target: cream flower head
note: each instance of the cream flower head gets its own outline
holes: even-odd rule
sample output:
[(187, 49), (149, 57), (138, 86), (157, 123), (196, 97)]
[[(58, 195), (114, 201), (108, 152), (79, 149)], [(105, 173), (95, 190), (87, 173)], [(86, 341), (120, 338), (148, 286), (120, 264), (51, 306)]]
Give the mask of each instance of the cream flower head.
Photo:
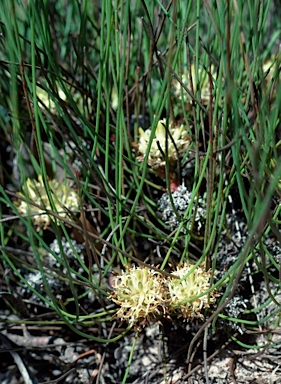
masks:
[[(36, 88), (36, 93), (38, 98), (52, 113), (56, 114), (57, 112), (57, 108), (56, 104), (50, 96), (49, 93), (42, 88), (38, 86)], [(63, 90), (58, 85), (58, 95), (61, 100), (65, 101), (67, 100), (67, 96)], [(40, 106), (43, 104), (39, 103)]]
[[(148, 165), (150, 165), (152, 169), (156, 171), (164, 167), (166, 163), (165, 158), (166, 150), (167, 148), (167, 157), (171, 165), (175, 164), (178, 158), (178, 155), (180, 155), (188, 150), (190, 143), (190, 138), (188, 130), (186, 126), (182, 124), (179, 126), (174, 127), (170, 124), (166, 128), (166, 119), (163, 119), (158, 122), (155, 132), (155, 136), (152, 140), (151, 146), (148, 157)], [(143, 161), (147, 151), (151, 135), (151, 129), (144, 130), (139, 127), (139, 141), (137, 145), (138, 151), (141, 154), (137, 157), (139, 161)]]
[[(267, 87), (269, 87), (273, 81), (277, 81), (278, 78), (280, 82), (280, 55), (279, 55), (275, 57), (274, 56), (269, 59), (263, 63), (262, 68), (263, 71), (265, 76), (265, 79)], [(276, 88), (276, 83), (275, 86)]]
[(203, 264), (199, 266), (190, 273), (190, 272), (195, 265), (185, 264), (182, 266), (177, 268), (172, 274), (178, 276), (180, 279), (173, 278), (168, 280), (167, 285), (170, 301), (170, 312), (176, 311), (177, 312), (186, 319), (203, 318), (202, 310), (215, 302), (215, 295), (213, 290), (209, 295), (207, 294), (193, 300), (186, 302), (186, 301), (207, 291), (210, 287), (211, 270), (206, 272)]
[[(199, 67), (198, 72), (198, 76), (196, 76), (195, 64), (191, 64), (191, 69), (192, 83), (194, 94), (195, 96), (198, 88), (200, 91), (201, 99), (202, 103), (206, 105), (210, 100), (210, 78), (207, 71), (203, 67)], [(182, 86), (176, 79), (172, 83), (174, 94), (177, 98), (183, 97), (186, 102), (190, 103), (192, 100), (190, 96), (184, 89), (181, 91)], [(181, 80), (187, 88), (191, 91), (191, 83), (189, 73), (184, 73)], [(211, 66), (210, 71), (213, 79), (215, 77), (214, 74), (215, 73), (214, 66)]]
[[(41, 228), (46, 229), (51, 224), (51, 220), (60, 225), (60, 220), (59, 220), (53, 216), (46, 213), (46, 210), (52, 211), (52, 208), (41, 175), (38, 176), (38, 181), (32, 180), (28, 178), (23, 187), (24, 194), (19, 193), (19, 196), (23, 196), (36, 204), (40, 206), (40, 208), (26, 201), (21, 200), (18, 210), (22, 214), (30, 215), (34, 225), (36, 226), (38, 231)], [(54, 179), (49, 181), (49, 184), (54, 205), (59, 215), (64, 218), (68, 217), (68, 210), (72, 211), (79, 208), (79, 197), (76, 191), (72, 187), (74, 182), (67, 180), (63, 183), (58, 182), (58, 181)]]
[[(79, 111), (84, 114), (87, 119), (93, 113), (93, 103), (91, 98), (84, 95), (79, 91), (75, 89), (75, 93), (72, 89), (71, 94), (73, 99)], [(57, 114), (57, 105), (52, 98), (48, 92), (37, 85), (36, 89), (36, 93), (39, 100), (39, 106), (41, 107), (43, 103), (52, 114)], [(68, 95), (64, 91), (59, 84), (56, 85), (57, 91), (57, 95), (53, 95), (56, 99), (58, 95), (57, 103), (59, 103), (59, 99), (65, 102), (69, 101), (68, 100)]]
[(125, 272), (123, 271), (121, 275), (115, 277), (113, 287), (114, 291), (110, 297), (114, 302), (121, 306), (116, 315), (118, 317), (123, 320), (126, 320), (130, 326), (144, 324), (153, 320), (163, 312), (163, 306), (164, 302), (163, 291), (162, 278), (161, 274), (154, 270), (146, 268), (136, 267), (134, 266)]

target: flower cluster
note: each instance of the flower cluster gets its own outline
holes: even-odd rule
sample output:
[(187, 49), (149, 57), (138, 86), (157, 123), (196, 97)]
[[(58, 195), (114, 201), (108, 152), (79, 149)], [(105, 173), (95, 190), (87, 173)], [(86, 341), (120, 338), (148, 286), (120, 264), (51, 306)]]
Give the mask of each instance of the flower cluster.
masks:
[[(59, 220), (45, 211), (53, 211), (52, 206), (45, 188), (43, 180), (41, 175), (38, 176), (38, 181), (29, 179), (26, 182), (23, 186), (24, 193), (20, 193), (18, 194), (28, 200), (21, 200), (18, 209), (20, 213), (30, 215), (34, 225), (36, 226), (38, 231), (41, 228), (46, 229), (50, 224), (52, 219), (54, 221), (59, 225), (61, 220)], [(55, 212), (59, 214), (59, 216), (65, 218), (68, 216), (68, 211), (79, 209), (79, 197), (73, 186), (73, 182), (67, 179), (63, 184), (54, 179), (49, 181), (49, 185), (52, 199), (55, 207)]]
[[(180, 155), (188, 150), (190, 143), (190, 138), (188, 128), (183, 124), (173, 127), (170, 123), (167, 128), (166, 122), (166, 118), (158, 122), (155, 132), (155, 135), (152, 139), (151, 145), (148, 156), (148, 164), (156, 172), (165, 166), (167, 157), (172, 168), (176, 164), (179, 155)], [(148, 150), (148, 145), (151, 139), (151, 129), (144, 130), (139, 128), (140, 137), (137, 145), (138, 153), (139, 151), (138, 161), (143, 161), (144, 158)]]
[[(210, 77), (206, 69), (198, 67), (197, 77), (196, 74), (196, 70), (194, 64), (192, 64), (191, 67), (192, 87), (195, 96), (196, 94), (196, 90), (200, 88), (200, 94), (201, 102), (205, 105), (209, 103), (210, 99), (211, 92), (210, 83), (214, 77), (214, 68), (212, 65), (210, 70), (211, 74)], [(183, 98), (186, 103), (190, 104), (192, 100), (190, 96), (182, 87), (180, 83), (175, 79), (172, 84), (173, 88), (174, 96), (177, 98)], [(186, 87), (191, 91), (191, 81), (189, 73), (184, 73), (181, 80)]]
[[(48, 91), (38, 86), (36, 88), (36, 95), (39, 100), (39, 104), (42, 108), (42, 105), (48, 109), (52, 114), (58, 114), (57, 107), (60, 101), (67, 102), (69, 98), (66, 92), (62, 88), (58, 83), (56, 85), (57, 94), (53, 94), (50, 90)], [(87, 97), (77, 90), (74, 92), (69, 89), (69, 92), (78, 109), (80, 113), (84, 113), (87, 118), (89, 118), (89, 116), (92, 112), (93, 108), (92, 107), (92, 100), (88, 97)]]
[(150, 321), (161, 314), (161, 309), (164, 305), (164, 300), (162, 291), (163, 289), (161, 282), (162, 282), (161, 274), (154, 270), (146, 268), (141, 268), (133, 266), (133, 267), (115, 278), (113, 284), (114, 291), (111, 295), (111, 299), (121, 307), (117, 313), (118, 317), (132, 325), (141, 321)]
[[(55, 102), (53, 100), (48, 92), (42, 88), (38, 86), (37, 85), (36, 92), (36, 93), (41, 105), (43, 104), (49, 110), (53, 113), (56, 114), (57, 112), (57, 106)], [(57, 94), (60, 100), (65, 101), (67, 100), (67, 96), (60, 86), (58, 86), (57, 89)]]
[(280, 56), (278, 57), (272, 57), (263, 63), (262, 68), (265, 78), (267, 86), (270, 86), (271, 83), (279, 77), (280, 80)]
[[(202, 310), (215, 302), (215, 296), (213, 290), (209, 295), (207, 294), (202, 295), (206, 291), (210, 288), (210, 284), (211, 270), (206, 272), (203, 264), (194, 269), (193, 265), (184, 264), (182, 267), (179, 267), (171, 274), (179, 277), (179, 279), (172, 278), (168, 281), (167, 285), (169, 292), (170, 302), (170, 306), (175, 312), (179, 312), (186, 319), (203, 318)], [(189, 299), (201, 295), (198, 299), (191, 300)]]
[(121, 307), (115, 315), (123, 321), (127, 321), (130, 326), (137, 325), (144, 325), (165, 316), (176, 314), (186, 319), (203, 318), (202, 310), (215, 302), (216, 294), (212, 290), (209, 295), (206, 292), (210, 287), (211, 270), (205, 272), (203, 264), (196, 268), (192, 265), (188, 264), (184, 264), (168, 277), (163, 276), (160, 272), (145, 267), (143, 268), (134, 266), (115, 278), (113, 284), (113, 291), (110, 296), (112, 300)]

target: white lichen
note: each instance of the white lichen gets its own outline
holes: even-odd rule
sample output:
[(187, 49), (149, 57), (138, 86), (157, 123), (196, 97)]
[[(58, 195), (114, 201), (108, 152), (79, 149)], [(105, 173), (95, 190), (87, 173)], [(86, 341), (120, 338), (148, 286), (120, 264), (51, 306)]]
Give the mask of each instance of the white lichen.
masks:
[[(158, 202), (158, 208), (162, 213), (162, 219), (168, 227), (170, 227), (172, 230), (178, 227), (180, 223), (177, 217), (183, 219), (186, 212), (189, 208), (190, 204), (192, 204), (190, 218), (187, 223), (183, 228), (183, 232), (186, 232), (186, 228), (190, 229), (191, 222), (194, 221), (196, 225), (197, 230), (200, 230), (202, 227), (206, 217), (206, 205), (204, 199), (196, 196), (193, 199), (192, 192), (188, 191), (184, 185), (180, 185), (172, 194), (173, 204), (174, 202), (174, 207), (172, 206), (169, 194), (166, 193), (162, 195)], [(178, 217), (177, 216), (174, 209), (177, 211)]]

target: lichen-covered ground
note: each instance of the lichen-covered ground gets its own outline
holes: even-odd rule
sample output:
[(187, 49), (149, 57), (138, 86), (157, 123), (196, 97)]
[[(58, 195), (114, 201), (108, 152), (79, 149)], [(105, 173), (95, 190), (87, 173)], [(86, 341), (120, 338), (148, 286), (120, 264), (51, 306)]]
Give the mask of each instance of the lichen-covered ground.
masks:
[[(269, 318), (259, 327), (249, 332), (243, 324), (219, 319), (213, 332), (212, 325), (196, 339), (189, 365), (187, 362), (188, 349), (194, 337), (204, 322), (185, 322), (180, 318), (172, 322), (167, 320), (144, 327), (138, 336), (127, 381), (129, 383), (255, 383), (274, 384), (280, 382), (281, 368), (280, 332), (278, 327), (279, 311), (278, 305), (272, 302), (256, 314), (245, 315), (246, 309), (257, 308), (270, 299), (268, 289), (274, 290), (274, 284), (270, 283), (268, 288), (260, 273), (253, 274), (253, 266), (249, 264), (245, 269), (236, 292), (224, 311), (227, 316), (236, 319), (246, 319)], [(1, 350), (0, 379), (2, 384), (29, 383), (51, 383), (58, 382), (79, 384), (94, 383), (121, 383), (127, 366), (136, 332), (129, 332), (125, 337), (114, 343), (102, 345), (78, 336), (60, 322), (58, 316), (25, 287), (14, 282), (15, 295), (2, 293), (0, 317), (6, 324), (1, 333)], [(217, 274), (231, 266), (247, 237), (244, 222), (234, 215), (229, 215), (228, 226), (233, 236), (231, 242), (226, 237), (222, 237), (218, 257)], [(112, 320), (112, 329), (105, 323), (88, 329), (89, 334), (117, 335), (125, 329), (118, 320)], [(30, 325), (13, 325), (13, 321), (19, 321), (18, 317), (10, 311), (9, 304), (13, 305), (23, 316), (32, 319), (41, 319), (50, 324), (40, 326)], [(40, 273), (27, 271), (21, 266), (22, 273), (26, 273), (26, 280), (44, 295)], [(49, 282), (56, 295), (67, 296), (69, 288), (68, 282), (50, 278)], [(80, 302), (81, 308), (89, 312), (100, 300), (89, 291)], [(265, 242), (278, 261), (280, 257), (281, 250), (277, 241), (269, 237)], [(64, 250), (68, 257), (73, 268), (79, 268), (68, 243), (64, 242)], [(52, 268), (56, 265), (53, 257), (45, 255), (44, 260), (45, 268)], [(74, 243), (81, 257), (85, 257), (85, 246)], [(246, 345), (255, 345), (255, 348), (243, 348), (230, 338), (235, 338)], [(51, 245), (53, 251), (59, 253), (58, 245), (55, 239)], [(278, 293), (275, 297), (277, 304), (281, 298)], [(32, 256), (27, 253), (26, 257)]]

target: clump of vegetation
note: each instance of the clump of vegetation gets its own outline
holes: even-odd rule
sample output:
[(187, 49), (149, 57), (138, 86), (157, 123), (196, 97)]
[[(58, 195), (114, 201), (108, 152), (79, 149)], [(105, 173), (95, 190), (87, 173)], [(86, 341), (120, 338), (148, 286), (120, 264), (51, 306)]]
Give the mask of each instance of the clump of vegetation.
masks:
[[(279, 8), (276, 1), (206, 1), (174, 2), (138, 0), (134, 1), (4, 0), (0, 3), (0, 109), (1, 295), (1, 331), (6, 339), (5, 349), (11, 350), (10, 341), (24, 340), (28, 330), (36, 348), (36, 355), (27, 348), (22, 352), (24, 364), (17, 363), (17, 371), (7, 352), (0, 366), (0, 381), (30, 381), (32, 375), (40, 382), (59, 380), (75, 384), (95, 382), (117, 383), (148, 382), (155, 383), (205, 379), (209, 383), (210, 365), (221, 349), (239, 347), (241, 353), (269, 348), (273, 355), (281, 347), (278, 337), (280, 278), (280, 139), (280, 25)], [(139, 355), (152, 356), (157, 343), (163, 347), (156, 363), (145, 363)], [(35, 337), (44, 337), (44, 353), (38, 350)], [(38, 358), (49, 364), (46, 372), (38, 367)], [(12, 337), (19, 336), (20, 326), (24, 329), (23, 339)], [(183, 345), (179, 357), (175, 345)], [(231, 379), (241, 371), (233, 369)], [(266, 370), (277, 372), (278, 366)]]

